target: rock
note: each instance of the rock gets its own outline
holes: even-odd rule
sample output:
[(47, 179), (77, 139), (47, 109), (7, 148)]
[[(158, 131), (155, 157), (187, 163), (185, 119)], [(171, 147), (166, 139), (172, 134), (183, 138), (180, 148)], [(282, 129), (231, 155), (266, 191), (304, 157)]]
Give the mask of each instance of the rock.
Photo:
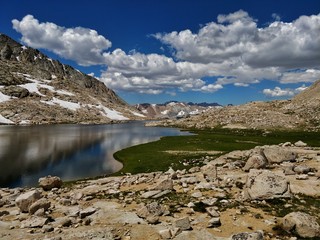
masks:
[(309, 176), (306, 174), (303, 174), (296, 176), (296, 179), (299, 180), (305, 180), (309, 179)]
[(0, 213), (0, 217), (7, 215), (11, 214), (9, 212), (5, 210), (1, 210)]
[(216, 180), (218, 176), (217, 171), (217, 166), (214, 164), (208, 164), (204, 166), (201, 169), (206, 180), (210, 181), (214, 181)]
[(202, 230), (185, 231), (181, 233), (173, 239), (176, 240), (212, 240), (219, 239), (205, 229), (200, 229)]
[(79, 214), (80, 218), (84, 218), (91, 215), (97, 211), (97, 209), (92, 207), (89, 207), (81, 211), (80, 212)]
[(32, 190), (32, 191), (27, 192), (23, 194), (22, 194), (16, 198), (15, 202), (18, 207), (19, 207), (22, 212), (28, 212), (31, 205), (33, 203), (39, 199), (41, 198), (41, 194), (36, 190)]
[(3, 92), (6, 96), (7, 95), (14, 97), (20, 98), (24, 98), (28, 96), (29, 96), (29, 91), (26, 89), (22, 87), (18, 86), (7, 86), (1, 89), (2, 94)]
[(62, 186), (62, 182), (60, 178), (56, 176), (45, 176), (47, 177), (40, 178), (38, 182), (39, 182), (39, 186), (43, 188), (46, 191), (50, 190), (54, 188), (60, 188)]
[(305, 165), (298, 165), (300, 166), (295, 166), (293, 169), (293, 171), (299, 174), (306, 174), (310, 172), (311, 170), (311, 168)]
[(153, 196), (151, 197), (155, 199), (156, 199), (168, 194), (169, 192), (170, 194), (171, 190), (165, 190)]
[(42, 227), (50, 221), (48, 220), (50, 219), (41, 217), (33, 216), (31, 218), (26, 220), (22, 222), (21, 227), (22, 228), (35, 228)]
[(160, 193), (162, 191), (160, 190), (153, 190), (151, 191), (146, 192), (142, 194), (141, 193), (141, 198), (150, 198)]
[(142, 208), (138, 209), (137, 214), (139, 217), (147, 219), (150, 216), (160, 216), (164, 213), (164, 209), (161, 205), (156, 202), (153, 202), (151, 203), (141, 207)]
[(165, 178), (167, 179), (160, 180), (154, 188), (154, 190), (162, 190), (160, 191), (167, 190), (173, 190), (173, 180), (169, 178)]
[(303, 142), (300, 140), (295, 143), (293, 144), (297, 147), (306, 147), (307, 145), (307, 144)]
[(50, 232), (51, 232), (55, 229), (51, 226), (49, 225), (44, 225), (42, 228), (45, 233)]
[(68, 217), (63, 217), (59, 219), (57, 219), (56, 223), (58, 226), (67, 227), (71, 226), (72, 224), (72, 220)]
[(183, 231), (192, 229), (189, 218), (187, 217), (182, 218), (178, 219), (174, 222), (174, 226), (177, 228), (178, 228)]
[(291, 165), (286, 165), (282, 166), (283, 171), (284, 169), (284, 174), (287, 175), (293, 175), (297, 174), (293, 171), (294, 165), (293, 165), (289, 164)]
[(288, 232), (292, 232), (296, 233), (299, 237), (308, 238), (320, 237), (320, 227), (315, 217), (303, 212), (293, 212), (291, 213), (286, 215), (282, 220), (282, 221), (281, 225), (284, 230)]
[(248, 233), (249, 232), (239, 233), (231, 236), (231, 240), (262, 240), (264, 239), (264, 235), (262, 231), (256, 231), (258, 232)]
[(209, 214), (210, 215), (213, 217), (218, 217), (221, 215), (213, 208), (215, 207), (207, 207), (206, 210)]
[(150, 224), (155, 224), (159, 222), (159, 216), (152, 215), (148, 215), (146, 219), (146, 221)]
[(264, 154), (269, 163), (280, 163), (286, 161), (294, 161), (296, 158), (296, 153), (295, 153), (288, 148), (275, 146), (268, 146), (270, 147), (266, 147), (263, 151)]
[(0, 58), (3, 60), (8, 60), (10, 59), (13, 52), (11, 48), (8, 44), (4, 44), (6, 45), (1, 49), (0, 54)]
[(159, 231), (159, 235), (160, 235), (162, 239), (171, 239), (172, 235), (171, 237), (171, 233), (170, 229), (164, 229)]
[(200, 198), (204, 195), (199, 191), (195, 192), (190, 195), (195, 198)]
[(38, 200), (32, 204), (31, 205), (29, 208), (29, 213), (32, 214), (33, 214), (40, 209), (44, 209), (44, 211), (48, 210), (51, 204), (47, 199), (43, 198), (42, 198)]
[(208, 223), (208, 228), (212, 228), (221, 226), (221, 224), (220, 217), (213, 217), (215, 218), (211, 218)]
[(262, 200), (265, 199), (269, 199), (281, 197), (286, 197), (290, 196), (289, 190), (289, 185), (284, 175), (276, 174), (268, 170), (259, 170), (251, 169), (248, 175), (244, 191), (245, 196), (250, 199), (258, 199)]
[(251, 156), (247, 161), (244, 167), (243, 168), (244, 171), (249, 171), (251, 169), (259, 169), (264, 168), (266, 167), (268, 162), (264, 156), (259, 154), (258, 154)]

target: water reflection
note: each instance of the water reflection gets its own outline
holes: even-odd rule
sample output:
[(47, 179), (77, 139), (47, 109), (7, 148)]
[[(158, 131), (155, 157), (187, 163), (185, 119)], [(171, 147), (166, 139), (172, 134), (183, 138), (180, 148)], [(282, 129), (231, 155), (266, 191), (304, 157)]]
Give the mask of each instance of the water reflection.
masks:
[(59, 176), (64, 180), (72, 180), (100, 175), (113, 173), (121, 169), (122, 165), (113, 159), (114, 152), (129, 146), (144, 143), (158, 139), (162, 136), (183, 135), (188, 134), (175, 129), (170, 128), (144, 127), (143, 122), (130, 122), (130, 123), (110, 125), (60, 125), (38, 126), (0, 126), (0, 187), (33, 186), (37, 184), (38, 178), (47, 175), (55, 175)]

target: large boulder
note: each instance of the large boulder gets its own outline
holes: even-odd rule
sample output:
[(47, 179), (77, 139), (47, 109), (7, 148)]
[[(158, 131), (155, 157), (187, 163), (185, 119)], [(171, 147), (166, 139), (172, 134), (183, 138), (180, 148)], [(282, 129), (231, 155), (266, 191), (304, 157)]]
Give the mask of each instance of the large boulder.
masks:
[(29, 95), (29, 91), (26, 89), (22, 87), (18, 86), (11, 85), (13, 86), (8, 86), (1, 89), (1, 92), (12, 97), (23, 98), (27, 97)]
[(268, 170), (261, 170), (251, 169), (248, 174), (245, 187), (244, 192), (245, 197), (249, 199), (258, 199), (258, 200), (278, 198), (281, 197), (289, 197), (290, 195), (289, 183), (287, 181), (284, 175), (279, 173), (274, 173)]
[(264, 148), (263, 152), (269, 163), (281, 163), (285, 161), (294, 161), (296, 158), (296, 153), (291, 150), (290, 149), (290, 148), (275, 146), (270, 146)]
[(32, 214), (33, 214), (40, 209), (43, 209), (45, 211), (49, 209), (51, 205), (51, 203), (48, 199), (42, 198), (38, 200), (31, 204), (31, 206), (29, 208), (29, 213)]
[(311, 238), (320, 237), (320, 227), (315, 217), (303, 212), (293, 212), (291, 213), (286, 215), (282, 220), (282, 227), (285, 231), (294, 233), (301, 237), (306, 238)]
[(16, 205), (20, 208), (21, 212), (27, 212), (29, 211), (29, 207), (35, 202), (39, 199), (41, 198), (41, 196), (40, 192), (36, 190), (32, 190), (18, 196), (15, 201)]
[(46, 191), (51, 190), (53, 188), (60, 188), (62, 185), (62, 181), (59, 177), (55, 176), (45, 176), (47, 177), (40, 178), (38, 182), (39, 182), (39, 186), (43, 188)]
[(247, 161), (244, 167), (243, 168), (244, 171), (249, 171), (251, 169), (259, 169), (264, 168), (266, 167), (268, 162), (266, 158), (262, 155), (260, 154), (256, 154), (252, 156), (251, 156)]

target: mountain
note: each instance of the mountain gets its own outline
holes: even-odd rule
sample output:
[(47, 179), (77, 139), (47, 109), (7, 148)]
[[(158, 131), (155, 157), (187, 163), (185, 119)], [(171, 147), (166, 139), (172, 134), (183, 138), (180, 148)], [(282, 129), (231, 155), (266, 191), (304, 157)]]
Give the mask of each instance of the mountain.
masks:
[(206, 128), (212, 128), (216, 127), (231, 128), (261, 129), (270, 130), (277, 129), (319, 131), (320, 129), (320, 79), (308, 88), (290, 100), (278, 100), (266, 102), (251, 102), (246, 104), (235, 106), (229, 106), (218, 108), (211, 108), (201, 114), (187, 118), (182, 118), (178, 120), (169, 120), (148, 124), (151, 125), (155, 125), (176, 126), (184, 128), (197, 128), (201, 129)]
[(187, 117), (191, 115), (197, 115), (208, 110), (209, 109), (213, 107), (220, 107), (222, 106), (216, 103), (201, 103), (199, 104), (190, 102), (188, 103), (181, 102), (175, 101), (170, 101), (163, 104), (156, 104), (144, 103), (135, 105), (135, 108), (145, 114), (147, 117), (152, 118), (160, 119), (169, 118), (182, 118)]
[(56, 60), (51, 59), (38, 50), (28, 47), (22, 45), (4, 34), (0, 34), (0, 123), (19, 124), (73, 123), (107, 123), (117, 120), (127, 120), (140, 118), (144, 116), (138, 112), (115, 94), (115, 92), (108, 88), (100, 81)]

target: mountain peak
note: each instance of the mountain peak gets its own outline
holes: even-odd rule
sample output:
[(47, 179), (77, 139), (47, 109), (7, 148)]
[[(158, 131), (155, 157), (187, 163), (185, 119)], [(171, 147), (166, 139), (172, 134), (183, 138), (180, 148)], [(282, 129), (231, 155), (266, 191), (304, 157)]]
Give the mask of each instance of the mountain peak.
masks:
[(24, 46), (4, 34), (0, 34), (0, 107), (1, 113), (0, 117), (8, 120), (12, 123), (18, 124), (22, 122), (42, 124), (43, 123), (54, 123), (65, 122), (69, 123), (80, 122), (100, 123), (118, 120), (136, 119), (139, 114), (116, 94), (115, 92), (108, 88), (103, 83), (96, 79), (56, 60), (50, 58), (36, 49)]

